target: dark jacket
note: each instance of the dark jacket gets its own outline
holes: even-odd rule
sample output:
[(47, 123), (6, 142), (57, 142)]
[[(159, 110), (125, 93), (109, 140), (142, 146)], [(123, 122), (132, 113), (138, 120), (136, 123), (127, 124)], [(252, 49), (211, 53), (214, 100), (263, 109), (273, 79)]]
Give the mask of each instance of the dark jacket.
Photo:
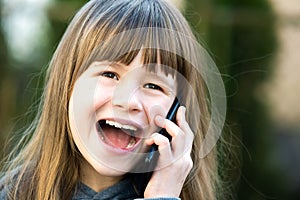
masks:
[[(126, 179), (98, 193), (82, 183), (79, 183), (77, 187), (75, 189), (74, 195), (71, 200), (140, 200), (144, 199), (142, 198), (138, 198), (138, 195), (130, 179)], [(7, 189), (8, 188), (4, 187), (0, 189), (0, 200), (7, 200)], [(161, 197), (159, 198), (147, 198), (147, 200), (180, 200), (179, 198)]]

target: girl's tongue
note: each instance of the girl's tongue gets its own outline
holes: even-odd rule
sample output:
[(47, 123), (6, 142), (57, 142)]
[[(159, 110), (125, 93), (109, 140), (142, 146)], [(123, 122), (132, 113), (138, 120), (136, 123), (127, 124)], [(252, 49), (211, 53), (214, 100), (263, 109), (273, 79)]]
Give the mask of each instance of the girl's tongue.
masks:
[(123, 149), (128, 149), (132, 147), (133, 147), (136, 142), (135, 138), (131, 136), (130, 132), (126, 130), (122, 129), (107, 125), (103, 125), (105, 126), (101, 126), (102, 130), (102, 133), (104, 137), (104, 141), (112, 146)]

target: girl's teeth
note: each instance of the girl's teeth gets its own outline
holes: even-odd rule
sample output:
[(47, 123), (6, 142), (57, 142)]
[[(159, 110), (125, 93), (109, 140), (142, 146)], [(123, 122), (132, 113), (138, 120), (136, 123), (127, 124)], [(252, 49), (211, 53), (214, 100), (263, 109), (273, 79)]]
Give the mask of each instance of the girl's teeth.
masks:
[(131, 139), (127, 146), (126, 145), (126, 149), (128, 149), (134, 146), (136, 142), (134, 138), (131, 138)]
[(130, 130), (136, 131), (138, 129), (130, 125), (123, 125), (117, 122), (106, 120), (106, 124), (108, 124), (112, 126), (116, 126), (114, 127), (119, 128)]

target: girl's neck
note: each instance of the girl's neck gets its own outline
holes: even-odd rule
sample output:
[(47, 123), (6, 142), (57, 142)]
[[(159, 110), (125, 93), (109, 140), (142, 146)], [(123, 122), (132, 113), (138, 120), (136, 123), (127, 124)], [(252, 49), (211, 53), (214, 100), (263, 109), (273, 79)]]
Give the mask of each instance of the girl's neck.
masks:
[(123, 177), (124, 176), (105, 176), (97, 172), (90, 164), (85, 161), (84, 160), (81, 164), (81, 182), (83, 183), (95, 191), (95, 192), (99, 192), (115, 184), (120, 181)]

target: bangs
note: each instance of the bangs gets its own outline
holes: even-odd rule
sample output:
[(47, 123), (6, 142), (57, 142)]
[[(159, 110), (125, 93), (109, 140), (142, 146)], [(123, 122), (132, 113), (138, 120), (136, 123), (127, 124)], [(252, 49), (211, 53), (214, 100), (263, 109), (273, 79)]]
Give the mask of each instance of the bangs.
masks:
[(142, 59), (141, 61), (144, 66), (149, 72), (156, 73), (161, 70), (166, 76), (171, 75), (174, 79), (175, 77), (175, 72), (182, 72), (182, 69), (186, 69), (187, 62), (180, 56), (174, 53), (164, 50), (160, 49), (146, 48), (142, 48), (140, 49), (131, 51), (121, 56), (116, 59), (110, 61), (121, 63), (127, 65), (129, 65), (141, 50), (142, 52)]
[(142, 52), (142, 63), (150, 72), (157, 73), (158, 69), (162, 70), (167, 75), (171, 74), (175, 78), (175, 72), (179, 72), (184, 76), (186, 76), (191, 68), (191, 63), (187, 61), (186, 57), (190, 57), (189, 51), (189, 47), (181, 40), (177, 33), (166, 31), (165, 29), (151, 28), (140, 28), (119, 33), (111, 36), (100, 44), (88, 60), (87, 66), (96, 61), (105, 61), (121, 63), (128, 66), (134, 59), (141, 50)]

